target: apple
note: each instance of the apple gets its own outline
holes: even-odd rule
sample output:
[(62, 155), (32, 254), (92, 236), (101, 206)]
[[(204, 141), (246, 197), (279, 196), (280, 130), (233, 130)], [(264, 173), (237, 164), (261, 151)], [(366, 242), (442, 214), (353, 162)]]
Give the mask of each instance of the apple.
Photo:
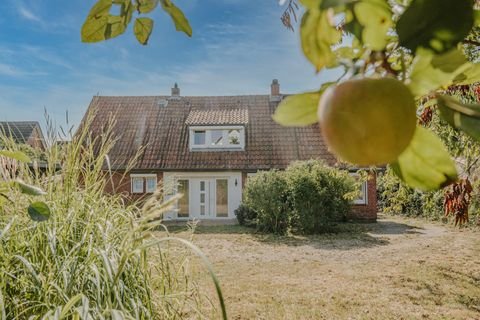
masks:
[(340, 83), (327, 89), (322, 96), (319, 103), (318, 114), (321, 131), (330, 150), (342, 160), (361, 166), (379, 165), (393, 162), (406, 149), (414, 135), (416, 124), (416, 106), (414, 97), (408, 88), (401, 81), (391, 78), (359, 78)]

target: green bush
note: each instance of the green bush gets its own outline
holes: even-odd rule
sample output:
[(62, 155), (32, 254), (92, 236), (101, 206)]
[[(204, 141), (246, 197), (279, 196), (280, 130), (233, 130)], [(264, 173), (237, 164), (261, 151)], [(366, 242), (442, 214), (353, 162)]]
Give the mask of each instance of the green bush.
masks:
[(254, 226), (256, 223), (257, 216), (258, 216), (256, 212), (248, 206), (242, 203), (234, 212), (240, 225), (249, 226)]
[(244, 202), (246, 206), (257, 213), (256, 225), (259, 230), (267, 232), (272, 232), (278, 234), (284, 234), (288, 231), (291, 208), (288, 202), (288, 187), (284, 172), (275, 170), (261, 172), (249, 179), (245, 188), (245, 197)]
[(297, 162), (288, 167), (286, 171), (274, 170), (260, 173), (248, 180), (245, 189), (244, 205), (238, 210), (237, 217), (241, 224), (256, 224), (257, 228), (263, 231), (284, 234), (288, 231), (309, 234), (321, 232), (331, 224), (345, 219), (351, 207), (351, 201), (356, 194), (357, 186), (355, 181), (348, 172), (329, 167), (318, 161)]
[(297, 162), (288, 167), (286, 172), (289, 194), (289, 199), (292, 209), (291, 227), (297, 232), (309, 234), (321, 232), (332, 223), (346, 220), (347, 215), (351, 208), (351, 200), (356, 188), (356, 181), (350, 176), (348, 172), (329, 167), (318, 161), (312, 161), (305, 162)]
[(379, 209), (384, 212), (390, 214), (401, 214), (416, 217), (424, 217), (434, 220), (438, 220), (443, 217), (443, 192), (442, 190), (435, 192), (422, 192), (411, 188), (403, 184), (393, 173), (389, 167), (384, 173), (378, 176), (378, 199)]

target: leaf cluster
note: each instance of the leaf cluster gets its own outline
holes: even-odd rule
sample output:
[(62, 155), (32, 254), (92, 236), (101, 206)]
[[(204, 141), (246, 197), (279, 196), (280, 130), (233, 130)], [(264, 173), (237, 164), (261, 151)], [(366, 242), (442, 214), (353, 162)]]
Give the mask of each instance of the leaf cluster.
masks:
[[(408, 87), (419, 103), (434, 98), (438, 103), (443, 119), (453, 127), (464, 132), (476, 140), (480, 140), (480, 105), (460, 102), (448, 89), (453, 86), (472, 86), (480, 81), (480, 65), (476, 64), (480, 18), (480, 12), (472, 0), (449, 1), (445, 0), (300, 0), (304, 10), (300, 26), (300, 36), (303, 52), (317, 72), (330, 68), (344, 68), (344, 74), (337, 82), (323, 84), (318, 91), (304, 93), (287, 97), (278, 107), (274, 116), (275, 121), (286, 126), (306, 126), (318, 122), (317, 110), (319, 102), (325, 90), (339, 82), (360, 77), (393, 77), (401, 81)], [(424, 190), (436, 190), (457, 181), (458, 174), (453, 162), (441, 140), (433, 133), (419, 126), (409, 145), (392, 165), (397, 175), (410, 186)]]
[[(81, 37), (83, 42), (91, 43), (98, 42), (114, 38), (124, 33), (131, 22), (135, 13), (141, 17), (135, 19), (133, 30), (135, 36), (140, 44), (146, 45), (153, 31), (154, 25), (154, 20), (143, 15), (149, 14), (159, 7), (171, 17), (177, 31), (181, 31), (190, 37), (192, 36), (192, 29), (187, 19), (182, 11), (170, 0), (99, 0), (91, 9), (81, 29)], [(120, 13), (117, 15), (111, 14), (113, 7), (119, 7)]]

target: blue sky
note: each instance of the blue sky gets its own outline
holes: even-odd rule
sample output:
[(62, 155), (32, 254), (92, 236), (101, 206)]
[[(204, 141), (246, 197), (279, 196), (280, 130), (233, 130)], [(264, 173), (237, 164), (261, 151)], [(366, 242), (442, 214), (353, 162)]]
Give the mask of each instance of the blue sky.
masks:
[(285, 29), (279, 18), (283, 11), (276, 0), (178, 0), (174, 2), (185, 12), (193, 28), (193, 37), (189, 38), (182, 33), (176, 32), (168, 16), (160, 10), (154, 13), (155, 29), (148, 46), (139, 46), (130, 29), (121, 37), (98, 44), (83, 44), (80, 40), (80, 28), (94, 0), (1, 0), (0, 5), (0, 108), (0, 120), (37, 120), (44, 123), (44, 107), (59, 125), (64, 125), (65, 114), (68, 109), (71, 125), (79, 123), (93, 95), (168, 95), (174, 82), (178, 82), (183, 95), (212, 95), (267, 94), (272, 78), (279, 78), (283, 93), (293, 93), (318, 88), (320, 84), (336, 77), (336, 72), (329, 71), (316, 75), (313, 68), (301, 54), (298, 31), (294, 33)]

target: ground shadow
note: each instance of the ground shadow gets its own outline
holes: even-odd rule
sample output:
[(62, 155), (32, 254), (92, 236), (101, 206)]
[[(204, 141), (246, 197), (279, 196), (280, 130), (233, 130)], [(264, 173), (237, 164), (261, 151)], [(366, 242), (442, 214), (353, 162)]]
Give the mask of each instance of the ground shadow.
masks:
[(383, 220), (381, 219), (371, 226), (370, 233), (374, 235), (391, 235), (414, 234), (421, 234), (424, 228), (414, 226), (402, 223), (395, 222), (390, 220)]
[(264, 234), (258, 233), (254, 235), (257, 240), (263, 243), (274, 245), (283, 245), (296, 247), (303, 246), (309, 246), (316, 249), (329, 250), (349, 250), (361, 248), (368, 248), (386, 245), (390, 243), (387, 238), (379, 236), (374, 236), (369, 234), (370, 224), (356, 223), (343, 223), (331, 227), (322, 234), (312, 235), (292, 235), (280, 236), (269, 234)]
[[(261, 232), (252, 227), (248, 227), (237, 225), (219, 225), (211, 226), (198, 224), (194, 228), (194, 233), (206, 235), (211, 234), (246, 234), (250, 235), (257, 241), (275, 246), (276, 245), (299, 246), (309, 246), (320, 249), (333, 250), (349, 250), (361, 248), (368, 248), (386, 245), (390, 243), (388, 236), (395, 235), (421, 234), (421, 228), (388, 220), (379, 219), (377, 223), (358, 223), (352, 222), (340, 223), (327, 227), (321, 234), (313, 235), (277, 235)], [(183, 225), (174, 225), (168, 226), (169, 233), (178, 234), (192, 229), (185, 224)]]

